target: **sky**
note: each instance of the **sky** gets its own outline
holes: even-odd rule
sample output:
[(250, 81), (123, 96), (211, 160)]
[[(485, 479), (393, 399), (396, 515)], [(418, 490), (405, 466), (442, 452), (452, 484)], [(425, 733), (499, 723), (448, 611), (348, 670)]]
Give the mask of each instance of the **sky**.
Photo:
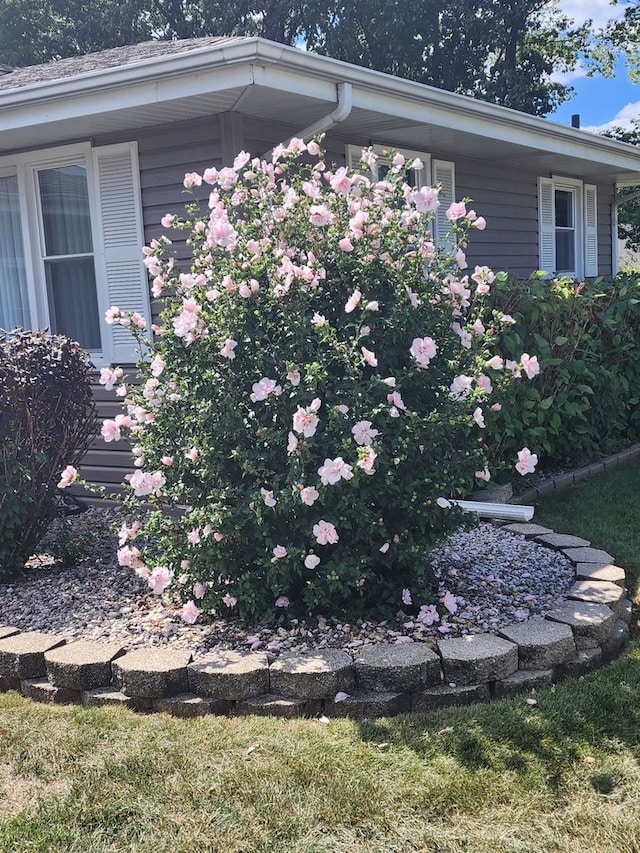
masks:
[[(616, 126), (628, 127), (632, 119), (640, 117), (640, 84), (634, 84), (629, 81), (622, 60), (618, 64), (614, 79), (606, 79), (602, 77), (587, 78), (584, 68), (579, 66), (570, 74), (558, 75), (557, 79), (567, 83), (575, 89), (575, 95), (571, 100), (562, 105), (556, 113), (548, 116), (549, 120), (569, 125), (573, 114), (580, 114), (581, 128), (597, 132)], [(624, 5), (611, 6), (610, 0), (561, 0), (560, 5), (563, 11), (579, 24), (588, 18), (593, 19), (593, 30), (603, 25), (609, 20), (623, 17)]]

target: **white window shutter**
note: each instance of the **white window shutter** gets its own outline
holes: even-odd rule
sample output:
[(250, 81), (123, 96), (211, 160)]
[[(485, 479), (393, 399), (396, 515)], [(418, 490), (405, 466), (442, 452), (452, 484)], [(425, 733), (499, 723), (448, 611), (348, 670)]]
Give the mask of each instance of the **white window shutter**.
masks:
[(592, 277), (598, 275), (598, 253), (597, 230), (597, 186), (584, 184), (584, 236), (585, 247), (584, 270), (585, 276)]
[(539, 208), (538, 212), (539, 224), (539, 269), (552, 274), (556, 267), (555, 244), (555, 220), (554, 185), (551, 179), (539, 178)]
[[(123, 310), (140, 312), (150, 325), (151, 319), (148, 278), (143, 262), (142, 248), (144, 243), (137, 148), (134, 142), (93, 148), (93, 158), (98, 194), (98, 207), (102, 240), (97, 254), (101, 255), (105, 297), (109, 307), (114, 305)], [(138, 357), (133, 339), (127, 329), (116, 325), (109, 327), (112, 331), (112, 351), (109, 355), (114, 364), (134, 364)]]
[(446, 216), (446, 211), (455, 200), (455, 166), (452, 161), (432, 160), (432, 176), (434, 185), (440, 185), (439, 200), (440, 204), (436, 212), (433, 224), (435, 242), (440, 249), (447, 251), (453, 250), (455, 242), (449, 235), (451, 223)]

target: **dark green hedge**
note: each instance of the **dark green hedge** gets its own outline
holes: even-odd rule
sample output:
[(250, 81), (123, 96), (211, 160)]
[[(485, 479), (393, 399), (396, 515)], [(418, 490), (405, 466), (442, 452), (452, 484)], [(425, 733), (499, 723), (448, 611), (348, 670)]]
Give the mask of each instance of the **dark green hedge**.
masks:
[(640, 277), (622, 273), (613, 280), (596, 279), (584, 282), (561, 279), (547, 280), (535, 275), (531, 280), (495, 282), (493, 297), (494, 305), (514, 317), (517, 323), (500, 332), (501, 345), (495, 349), (506, 357), (517, 360), (522, 352), (537, 355), (542, 372), (533, 382), (523, 381), (513, 387), (512, 394), (490, 427), (489, 442), (494, 465), (513, 456), (521, 447), (527, 446), (540, 457), (539, 471), (552, 471), (593, 461), (640, 440)]

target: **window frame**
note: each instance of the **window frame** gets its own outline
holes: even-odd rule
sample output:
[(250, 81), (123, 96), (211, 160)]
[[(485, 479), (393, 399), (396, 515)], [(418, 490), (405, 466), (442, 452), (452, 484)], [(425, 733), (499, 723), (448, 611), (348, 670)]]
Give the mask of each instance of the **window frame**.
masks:
[[(578, 279), (597, 276), (598, 272), (597, 244), (598, 230), (597, 207), (597, 187), (580, 179), (563, 176), (552, 175), (548, 177), (539, 177), (538, 185), (539, 268), (549, 276), (557, 274)], [(557, 268), (557, 235), (559, 231), (567, 231), (574, 230), (574, 248), (575, 268), (571, 270), (562, 270)], [(574, 224), (573, 229), (556, 226), (556, 191), (564, 191), (572, 193)], [(589, 218), (593, 218), (593, 225), (589, 224)], [(549, 238), (552, 234), (552, 245), (549, 244)], [(592, 258), (588, 257), (591, 246)], [(588, 208), (591, 202), (594, 209)], [(552, 264), (548, 259), (552, 256)], [(591, 194), (592, 202), (588, 201)]]
[[(409, 149), (392, 145), (373, 144), (369, 146), (383, 163), (391, 163), (390, 152), (401, 153), (408, 162), (419, 158), (422, 162), (424, 167), (417, 171), (416, 189), (426, 186), (433, 186), (438, 172), (443, 172), (443, 188), (447, 182), (450, 192), (448, 196), (441, 195), (441, 203), (432, 220), (432, 232), (434, 243), (441, 249), (446, 251), (453, 250), (454, 246), (447, 238), (450, 224), (446, 218), (446, 211), (450, 204), (455, 201), (455, 162), (435, 158), (428, 152)], [(346, 164), (351, 168), (356, 167), (360, 162), (363, 146), (348, 144), (345, 151)], [(375, 168), (371, 173), (376, 181), (377, 175)]]
[[(575, 263), (575, 269), (569, 270), (563, 270), (556, 268), (555, 272), (564, 275), (582, 277), (584, 269), (584, 225), (583, 182), (577, 179), (554, 177), (553, 182), (554, 239), (556, 262), (557, 266), (557, 236), (559, 231), (566, 233), (573, 230), (573, 247)], [(572, 209), (574, 223), (572, 228), (563, 228), (557, 225), (556, 192), (567, 192), (571, 194), (572, 202)]]
[[(374, 180), (378, 180), (377, 164), (381, 162), (386, 165), (392, 166), (390, 152), (402, 154), (407, 161), (422, 160), (423, 168), (416, 171), (416, 189), (431, 185), (431, 156), (428, 152), (416, 151), (391, 145), (381, 145), (375, 144), (363, 147), (370, 148), (379, 157), (375, 167), (371, 170)], [(350, 168), (356, 167), (360, 162), (363, 146), (348, 144), (346, 148), (346, 159)]]
[(25, 228), (27, 217), (26, 195), (24, 191), (20, 173), (14, 159), (0, 158), (0, 178), (15, 177), (17, 182), (18, 196), (18, 209), (20, 232), (22, 243), (25, 276), (27, 287), (27, 306), (30, 326), (34, 326), (34, 318), (36, 314), (35, 289), (34, 284), (33, 267), (30, 261), (31, 253), (30, 254), (31, 236)]
[[(43, 169), (80, 164), (86, 169), (88, 200), (101, 348), (88, 351), (96, 368), (117, 363), (130, 364), (138, 358), (133, 353), (133, 344), (125, 343), (118, 336), (121, 327), (110, 327), (104, 321), (104, 314), (116, 297), (122, 310), (139, 310), (151, 322), (150, 294), (147, 275), (142, 263), (144, 238), (137, 144), (133, 142), (94, 147), (90, 141), (25, 152), (0, 157), (0, 174), (17, 176), (21, 228), (24, 252), (30, 324), (31, 328), (51, 328), (52, 314), (49, 305), (46, 270), (46, 248), (38, 183), (38, 172)], [(131, 227), (127, 230), (130, 260), (120, 258), (122, 252), (115, 246), (111, 225), (107, 242), (103, 196), (105, 186), (101, 163), (110, 157), (121, 158), (129, 164), (127, 183), (130, 194), (124, 203), (130, 215)], [(129, 269), (122, 287), (118, 288), (110, 260), (114, 252)]]
[[(38, 257), (34, 259), (34, 264), (38, 263), (39, 278), (43, 285), (43, 304), (49, 320), (49, 326), (54, 325), (58, 326), (49, 272), (52, 266), (66, 260), (89, 259), (93, 268), (98, 316), (98, 328), (101, 347), (88, 349), (93, 359), (101, 359), (105, 348), (107, 336), (102, 328), (104, 324), (103, 319), (106, 306), (100, 304), (99, 293), (100, 292), (96, 251), (96, 240), (99, 236), (95, 206), (92, 202), (92, 189), (93, 177), (90, 172), (91, 155), (87, 155), (57, 159), (53, 162), (35, 163), (29, 165), (33, 190), (34, 213), (37, 219), (37, 240), (32, 241)], [(90, 252), (66, 254), (52, 254), (47, 251), (42, 192), (39, 176), (41, 172), (58, 168), (62, 168), (66, 166), (83, 166), (85, 170), (90, 231), (92, 248)]]

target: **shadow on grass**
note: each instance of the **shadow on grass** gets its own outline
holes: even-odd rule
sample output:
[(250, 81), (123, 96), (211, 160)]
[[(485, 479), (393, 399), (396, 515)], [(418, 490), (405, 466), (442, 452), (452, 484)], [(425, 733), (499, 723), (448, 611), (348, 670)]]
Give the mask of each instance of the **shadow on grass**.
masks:
[[(391, 742), (409, 748), (425, 761), (436, 761), (445, 755), (452, 757), (467, 771), (510, 771), (523, 776), (536, 768), (544, 774), (548, 787), (560, 790), (570, 767), (592, 752), (615, 753), (625, 751), (636, 759), (640, 759), (640, 641), (635, 641), (623, 659), (586, 677), (539, 691), (536, 696), (537, 704), (529, 705), (524, 697), (426, 715), (408, 715), (376, 721), (363, 721), (358, 725), (360, 737), (367, 742)], [(594, 780), (594, 788), (611, 786), (612, 781), (604, 778)]]
[(558, 492), (540, 502), (536, 507), (534, 522), (553, 528), (556, 532), (578, 535), (590, 541), (594, 547), (603, 549), (612, 554), (617, 564), (625, 569), (629, 597), (639, 604), (640, 586), (640, 458), (630, 463)]

